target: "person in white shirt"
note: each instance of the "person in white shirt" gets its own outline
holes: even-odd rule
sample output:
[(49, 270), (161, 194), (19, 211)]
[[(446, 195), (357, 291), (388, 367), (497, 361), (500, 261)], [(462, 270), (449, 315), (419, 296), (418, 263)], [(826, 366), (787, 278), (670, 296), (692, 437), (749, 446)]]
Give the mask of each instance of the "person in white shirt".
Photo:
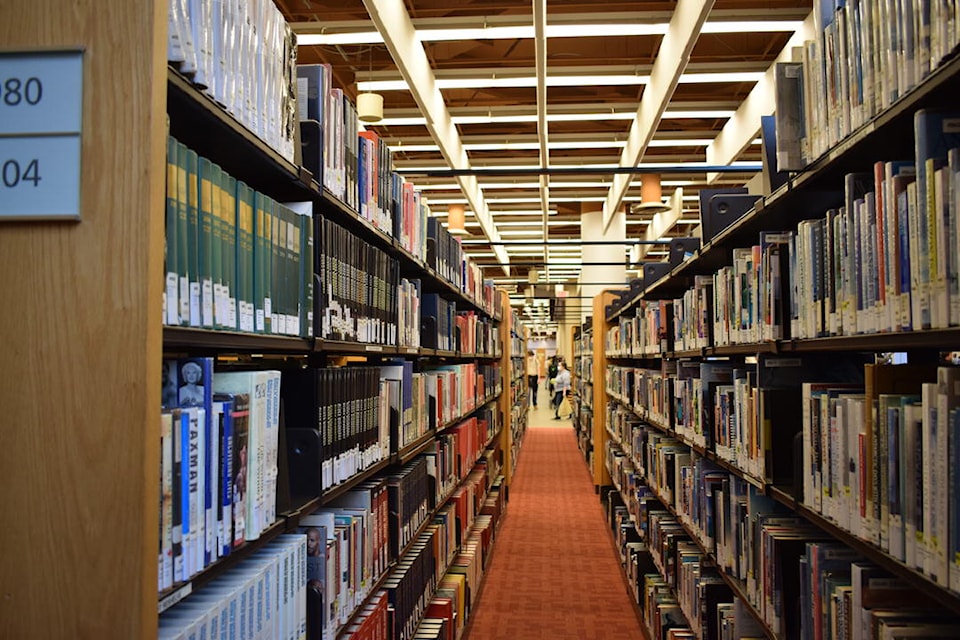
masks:
[(555, 415), (556, 420), (561, 419), (559, 415), (559, 408), (563, 399), (569, 392), (571, 388), (571, 379), (570, 374), (565, 365), (562, 359), (558, 359), (558, 372), (555, 381), (554, 387), (555, 395), (554, 399)]
[(532, 351), (528, 351), (527, 358), (527, 370), (529, 391), (531, 400), (531, 405), (536, 409), (538, 398), (537, 398), (539, 383), (539, 366), (534, 354)]

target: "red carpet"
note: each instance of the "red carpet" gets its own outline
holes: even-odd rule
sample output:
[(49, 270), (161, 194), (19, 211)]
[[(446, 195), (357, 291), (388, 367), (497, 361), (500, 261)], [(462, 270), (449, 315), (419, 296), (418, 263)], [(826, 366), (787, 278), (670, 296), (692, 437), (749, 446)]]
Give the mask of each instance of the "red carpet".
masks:
[(625, 587), (601, 506), (568, 420), (557, 421), (542, 407), (530, 412), (530, 426), (519, 459), (518, 471), (510, 488), (507, 514), (500, 530), (481, 593), (466, 636), (467, 640), (544, 640), (643, 639), (640, 624)]

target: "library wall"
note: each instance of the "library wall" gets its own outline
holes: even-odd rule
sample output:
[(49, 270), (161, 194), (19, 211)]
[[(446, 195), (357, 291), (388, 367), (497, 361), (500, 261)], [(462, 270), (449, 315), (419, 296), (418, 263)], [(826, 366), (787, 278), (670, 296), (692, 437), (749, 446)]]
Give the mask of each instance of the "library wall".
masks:
[(0, 322), (5, 347), (0, 352), (0, 422), (0, 503), (5, 513), (0, 542), (5, 554), (0, 573), (0, 614), (7, 637), (151, 638), (156, 636), (155, 574), (157, 521), (154, 473), (158, 466), (156, 417), (160, 408), (154, 381), (159, 378), (163, 183), (166, 3), (147, 1), (89, 1), (71, 2), (0, 2), (0, 39), (5, 49), (84, 48), (83, 129), (80, 222), (4, 222), (0, 234), (0, 265), (6, 310)]

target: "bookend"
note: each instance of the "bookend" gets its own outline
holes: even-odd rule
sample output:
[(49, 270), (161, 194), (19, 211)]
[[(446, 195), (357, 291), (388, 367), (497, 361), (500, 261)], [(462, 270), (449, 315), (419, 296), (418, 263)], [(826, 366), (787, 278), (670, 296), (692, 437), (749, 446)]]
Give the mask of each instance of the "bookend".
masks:
[(707, 243), (753, 208), (756, 202), (762, 197), (754, 194), (740, 193), (718, 193), (709, 198), (707, 207), (701, 210), (701, 224), (703, 241)]
[(693, 257), (694, 253), (700, 248), (700, 238), (674, 238), (670, 241), (668, 262), (671, 268), (676, 267), (687, 259)]

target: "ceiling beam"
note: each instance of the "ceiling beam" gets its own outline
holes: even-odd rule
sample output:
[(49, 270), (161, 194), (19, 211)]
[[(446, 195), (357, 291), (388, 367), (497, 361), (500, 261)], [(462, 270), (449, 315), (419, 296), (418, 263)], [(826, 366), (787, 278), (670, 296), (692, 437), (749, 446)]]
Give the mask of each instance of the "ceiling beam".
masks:
[[(531, 15), (489, 15), (419, 18), (412, 21), (421, 41), (435, 41), (533, 38)], [(668, 11), (610, 12), (597, 11), (589, 13), (558, 13), (551, 17), (551, 37), (573, 37), (584, 34), (582, 29), (575, 29), (581, 25), (607, 25), (618, 28), (623, 33), (663, 34), (672, 14)], [(380, 44), (383, 39), (374, 24), (368, 20), (332, 21), (292, 21), (291, 26), (298, 35), (322, 35), (322, 39), (304, 39), (312, 45), (363, 44)], [(752, 10), (727, 9), (714, 11), (704, 31), (730, 32), (731, 22), (745, 21), (773, 23), (802, 20), (809, 10), (797, 9), (765, 9), (761, 16)]]
[[(710, 163), (725, 164), (738, 158), (760, 131), (761, 116), (773, 114), (775, 110), (775, 87), (774, 76), (776, 63), (791, 61), (793, 53), (793, 48), (802, 46), (804, 41), (812, 39), (814, 31), (812, 11), (789, 40), (776, 59), (737, 110), (706, 150), (706, 158)], [(708, 175), (709, 182), (714, 182), (720, 175), (715, 173)]]
[[(551, 87), (610, 86), (637, 86), (649, 84), (653, 67), (649, 65), (592, 65), (577, 67), (553, 67), (545, 83)], [(527, 67), (491, 68), (463, 68), (438, 70), (435, 75), (439, 89), (516, 88), (534, 88), (536, 84), (536, 69)], [(700, 63), (679, 77), (679, 82), (685, 84), (755, 82), (759, 80), (767, 67), (766, 62), (733, 64), (728, 62)], [(357, 74), (357, 90), (380, 92), (410, 90), (407, 82), (392, 70)]]
[[(542, 169), (549, 167), (549, 142), (547, 113), (548, 109), (547, 92), (547, 13), (546, 0), (533, 0), (533, 11), (535, 35), (536, 83), (536, 99), (537, 127), (539, 147), (539, 164)], [(549, 174), (539, 174), (539, 190), (542, 215), (542, 236), (545, 240), (549, 240)], [(543, 252), (544, 261), (547, 266), (547, 276), (549, 276), (549, 245), (544, 244)]]
[[(620, 166), (635, 166), (641, 159), (654, 135), (663, 114), (689, 61), (690, 56), (708, 14), (714, 4), (713, 0), (678, 0), (667, 34), (662, 39), (658, 55), (651, 71), (650, 80), (642, 95), (635, 118), (631, 125), (626, 145), (621, 155)], [(631, 175), (619, 174), (614, 177), (612, 185), (603, 206), (603, 229), (608, 228), (621, 204), (631, 180)]]
[[(363, 0), (367, 10), (383, 39), (393, 59), (410, 87), (414, 98), (428, 122), (427, 127), (448, 165), (452, 168), (469, 169), (471, 164), (439, 90), (428, 59), (421, 43), (417, 39), (413, 24), (402, 0)], [(492, 242), (500, 239), (475, 176), (458, 176), (457, 180), (484, 232)], [(495, 245), (494, 249), (505, 273), (509, 276), (509, 257), (503, 247)]]

